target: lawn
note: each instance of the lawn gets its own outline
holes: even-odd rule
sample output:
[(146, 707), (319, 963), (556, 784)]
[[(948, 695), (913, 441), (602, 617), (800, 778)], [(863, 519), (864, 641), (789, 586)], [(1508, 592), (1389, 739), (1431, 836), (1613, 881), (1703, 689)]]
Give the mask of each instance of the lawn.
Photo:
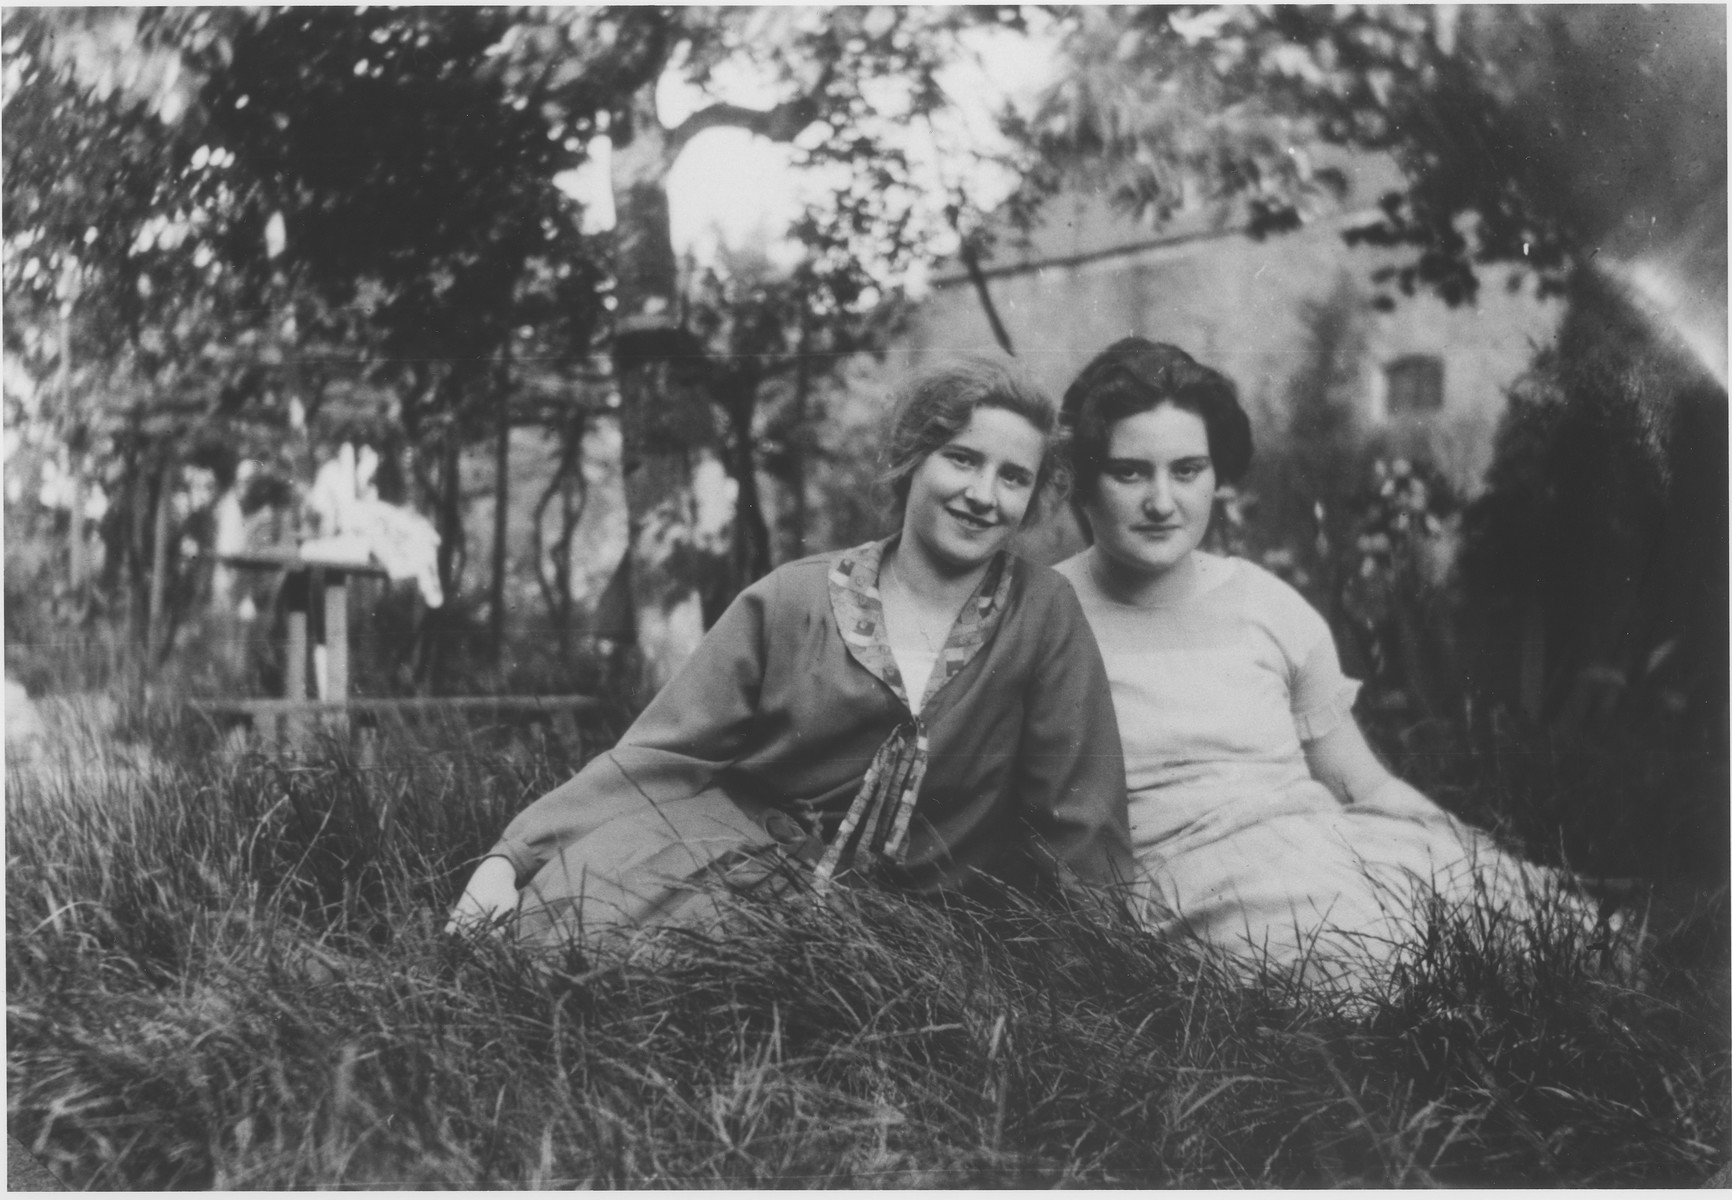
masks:
[(740, 903), (728, 937), (666, 931), (628, 950), (547, 962), (491, 940), (447, 938), (440, 927), (466, 866), (517, 809), (575, 768), (566, 746), (483, 729), (429, 728), (388, 741), (380, 765), (363, 770), (336, 744), (295, 762), (226, 754), (196, 721), (131, 718), (115, 733), (76, 728), (7, 775), (8, 1129), (67, 1183), (100, 1189), (571, 1186), (1109, 1186), (1696, 1185), (1728, 1161), (1729, 1031), (1725, 892), (1673, 902), (1609, 954), (1553, 929), (1489, 938), (1471, 919), (1439, 918), (1390, 990), (1353, 1007), (1273, 980), (1248, 984), (1144, 933), (1030, 907), (996, 914), (855, 889), (822, 906), (800, 899)]

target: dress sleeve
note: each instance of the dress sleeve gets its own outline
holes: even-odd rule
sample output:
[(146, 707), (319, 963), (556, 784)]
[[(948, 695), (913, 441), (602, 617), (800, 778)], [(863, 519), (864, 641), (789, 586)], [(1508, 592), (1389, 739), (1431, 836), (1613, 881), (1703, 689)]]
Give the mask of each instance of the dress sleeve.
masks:
[(1023, 809), (1038, 841), (1037, 858), (1047, 861), (1062, 886), (1078, 881), (1093, 887), (1113, 887), (1133, 878), (1122, 749), (1102, 656), (1069, 583), (1060, 583), (1040, 623), (1020, 632), (1041, 641), (1037, 665), (1026, 701), (1016, 777)]
[(514, 864), (520, 886), (564, 847), (619, 815), (655, 804), (686, 799), (714, 785), (717, 775), (747, 751), (763, 682), (767, 622), (776, 585), (774, 573), (739, 596), (706, 635), (690, 659), (658, 693), (613, 749), (597, 756), (572, 779), (535, 801), (511, 822), (489, 854), (507, 857)]
[(1343, 673), (1333, 635), (1323, 617), (1296, 593), (1292, 593), (1284, 648), (1289, 656), (1291, 710), (1300, 741), (1306, 744), (1328, 735), (1350, 716), (1361, 685)]

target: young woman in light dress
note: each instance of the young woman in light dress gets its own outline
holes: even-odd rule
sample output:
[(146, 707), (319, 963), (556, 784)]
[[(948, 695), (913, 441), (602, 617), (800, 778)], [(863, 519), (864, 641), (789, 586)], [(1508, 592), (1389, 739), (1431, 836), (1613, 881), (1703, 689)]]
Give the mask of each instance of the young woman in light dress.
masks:
[(1072, 499), (1092, 546), (1057, 567), (1076, 589), (1107, 665), (1125, 756), (1132, 843), (1160, 932), (1189, 934), (1234, 959), (1355, 986), (1374, 980), (1416, 939), (1433, 896), (1451, 904), (1479, 901), (1516, 918), (1529, 914), (1531, 897), (1553, 888), (1552, 874), (1514, 859), (1391, 774), (1371, 751), (1351, 712), (1359, 685), (1343, 675), (1328, 625), (1292, 588), (1253, 563), (1202, 551), (1217, 488), (1242, 478), (1253, 451), (1249, 423), (1228, 380), (1174, 347), (1131, 337), (1106, 349), (1083, 370), (1064, 397), (1076, 475)]
[(1089, 896), (1124, 885), (1131, 873), (1117, 732), (1102, 662), (1071, 588), (1055, 573), (1007, 553), (1007, 541), (1033, 514), (1051, 473), (1057, 406), (1006, 362), (967, 359), (917, 376), (900, 397), (886, 455), (901, 526), (891, 538), (785, 565), (744, 591), (615, 747), (517, 817), (475, 871), (452, 916), (460, 927), (515, 918), (520, 935), (540, 944), (715, 917), (725, 892), (805, 874), (818, 889), (856, 873), (916, 892), (1065, 889)]

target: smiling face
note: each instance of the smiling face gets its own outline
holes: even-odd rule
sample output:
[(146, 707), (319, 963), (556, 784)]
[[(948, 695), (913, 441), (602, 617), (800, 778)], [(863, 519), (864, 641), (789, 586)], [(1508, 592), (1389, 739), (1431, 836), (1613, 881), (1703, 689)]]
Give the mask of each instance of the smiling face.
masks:
[(927, 456), (910, 476), (903, 525), (902, 547), (920, 555), (940, 573), (955, 574), (981, 568), (1017, 529), (1029, 507), (1045, 450), (1045, 436), (1025, 418), (1000, 408), (984, 406), (975, 408), (966, 427)]
[(1200, 416), (1169, 403), (1122, 418), (1111, 429), (1098, 483), (1083, 507), (1099, 550), (1129, 574), (1152, 580), (1183, 566), (1204, 538), (1210, 520), (1216, 484), (1206, 425)]

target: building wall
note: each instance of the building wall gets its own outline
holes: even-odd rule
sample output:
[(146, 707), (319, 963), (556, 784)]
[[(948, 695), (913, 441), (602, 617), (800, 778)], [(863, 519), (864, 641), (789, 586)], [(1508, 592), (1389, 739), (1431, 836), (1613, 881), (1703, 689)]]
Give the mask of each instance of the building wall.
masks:
[[(1508, 386), (1555, 335), (1562, 305), (1534, 297), (1531, 284), (1512, 294), (1504, 268), (1483, 273), (1478, 303), (1453, 309), (1431, 295), (1401, 297), (1387, 314), (1373, 308), (1375, 269), (1405, 260), (1404, 252), (1349, 246), (1339, 237), (1345, 219), (1258, 241), (1237, 233), (1194, 235), (1152, 245), (1014, 266), (990, 279), (990, 291), (1018, 355), (1056, 395), (1090, 357), (1115, 339), (1134, 334), (1177, 344), (1234, 379), (1262, 438), (1279, 436), (1288, 384), (1305, 355), (1307, 305), (1350, 304), (1365, 341), (1356, 403), (1371, 429), (1380, 430), (1398, 453), (1425, 453), (1467, 491), (1478, 488)], [(997, 350), (977, 295), (965, 275), (939, 276), (890, 367), (904, 371), (951, 353)], [(1426, 416), (1390, 416), (1385, 409), (1384, 366), (1408, 354), (1433, 354), (1443, 359), (1443, 404)]]

